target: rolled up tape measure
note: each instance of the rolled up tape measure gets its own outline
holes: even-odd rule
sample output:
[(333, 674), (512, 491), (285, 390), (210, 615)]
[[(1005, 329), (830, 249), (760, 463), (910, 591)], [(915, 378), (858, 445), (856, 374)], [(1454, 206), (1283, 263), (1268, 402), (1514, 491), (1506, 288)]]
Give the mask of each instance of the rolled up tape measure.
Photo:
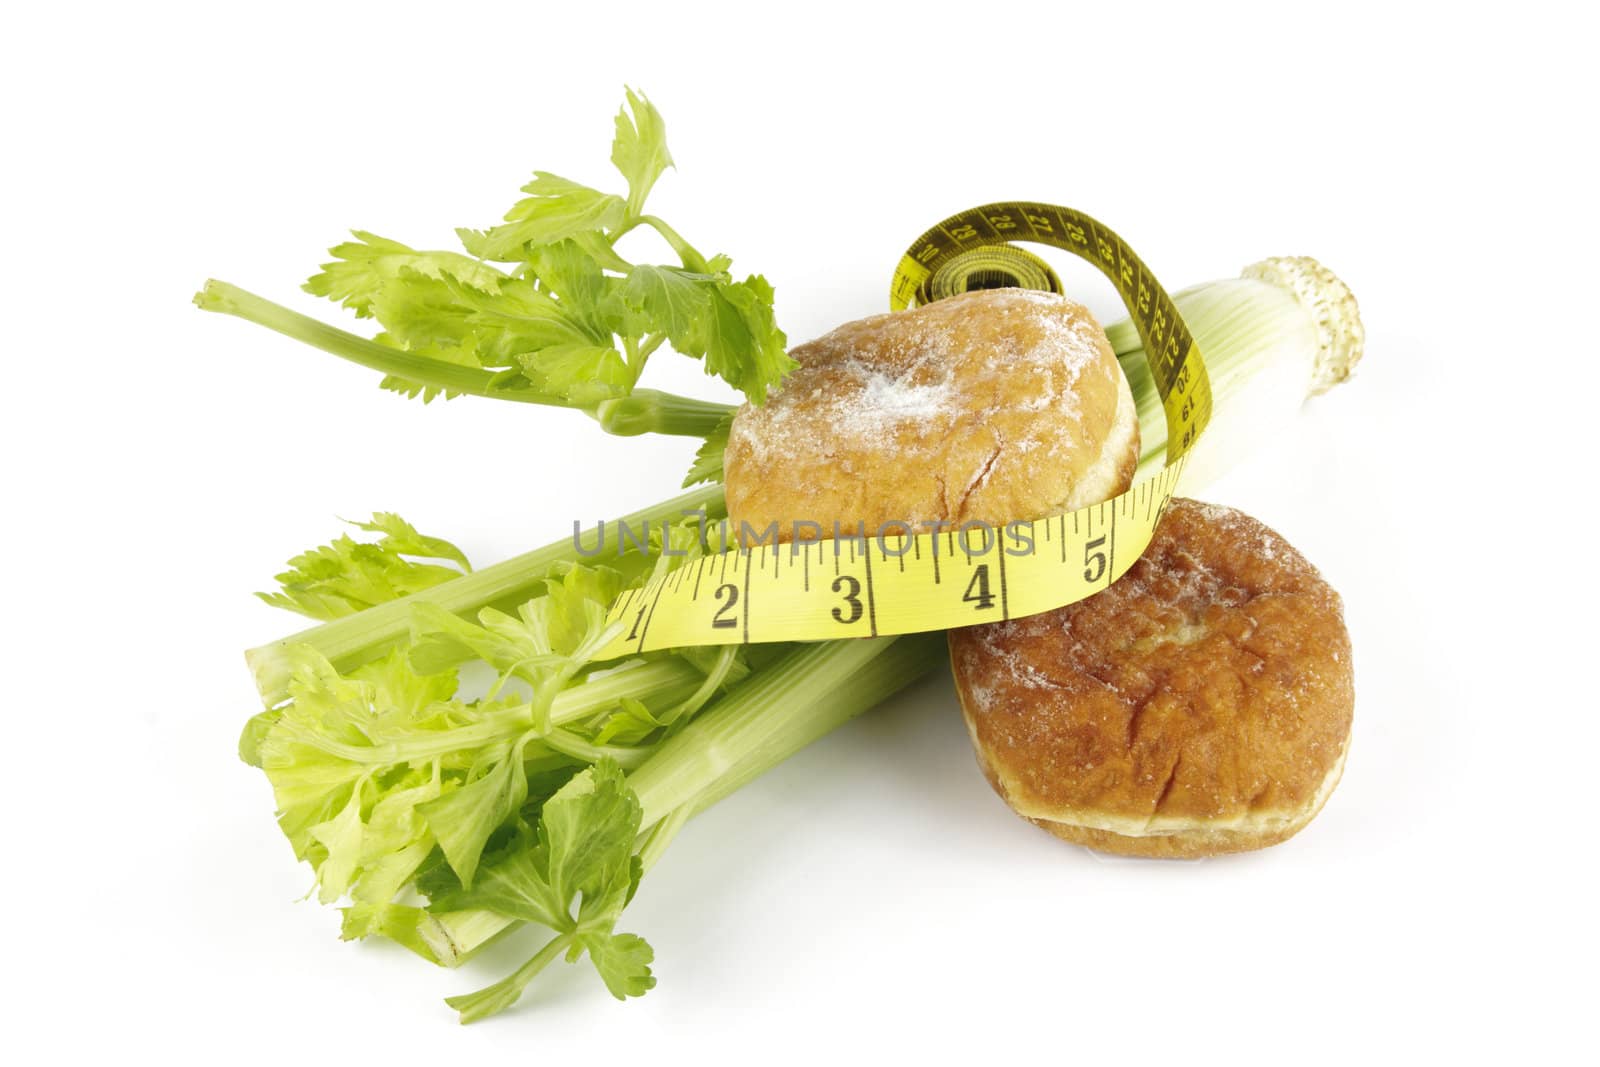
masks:
[(889, 524), (876, 536), (742, 547), (693, 559), (620, 596), (607, 615), (617, 634), (596, 659), (680, 646), (839, 639), (941, 630), (1031, 615), (1085, 599), (1119, 579), (1145, 550), (1181, 476), (1183, 459), (1211, 418), (1211, 388), (1199, 349), (1170, 296), (1126, 243), (1108, 227), (1073, 209), (1032, 202), (1004, 202), (977, 207), (951, 216), (925, 232), (902, 256), (891, 283), (890, 308), (897, 311), (973, 289), (1017, 286), (1061, 292), (1060, 280), (1046, 262), (1012, 242), (1034, 242), (1069, 251), (1095, 265), (1113, 281), (1140, 336), (1168, 422), (1168, 451), (1166, 468), (1113, 499), (1047, 518), (917, 532), (902, 524)]

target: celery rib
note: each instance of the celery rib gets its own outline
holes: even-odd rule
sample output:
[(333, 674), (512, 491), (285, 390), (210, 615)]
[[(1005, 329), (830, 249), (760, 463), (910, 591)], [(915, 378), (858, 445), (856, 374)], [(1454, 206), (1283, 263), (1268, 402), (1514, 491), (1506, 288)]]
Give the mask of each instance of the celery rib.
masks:
[(534, 389), (506, 385), (503, 372), (456, 364), (387, 346), (319, 321), (233, 285), (212, 278), (195, 297), (195, 304), (204, 310), (231, 315), (262, 326), (343, 359), (387, 375), (451, 393), (580, 410), (590, 415), (610, 434), (629, 437), (646, 433), (703, 437), (712, 432), (732, 408), (726, 404), (704, 401), (651, 389), (634, 389), (626, 396), (586, 405)]
[(942, 634), (829, 642), (802, 645), (736, 688), (655, 750), (628, 781), (644, 809), (640, 828), (647, 829), (677, 808), (716, 790), (718, 783), (747, 781), (873, 705), (878, 700), (941, 663)]
[(389, 347), (321, 322), (231, 284), (210, 279), (195, 297), (195, 304), (202, 309), (231, 315), (267, 328), (338, 357), (373, 370), (451, 392), (551, 406), (571, 407), (565, 399), (530, 389), (510, 389), (497, 385), (498, 372), (443, 361)]
[[(511, 608), (542, 591), (539, 586), (555, 564), (580, 559), (572, 538), (566, 538), (425, 590), (305, 630), (247, 651), (246, 659), (266, 706), (274, 706), (286, 699), (291, 666), (285, 651), (294, 644), (311, 646), (343, 674), (377, 658), (408, 636), (412, 603), (429, 603), (466, 618), (487, 606)], [(680, 519), (684, 512), (705, 511), (710, 521), (725, 515), (721, 485), (699, 487), (621, 518), (632, 528)], [(579, 535), (584, 546), (599, 545), (596, 528)], [(627, 559), (646, 559), (637, 553)]]
[[(818, 643), (799, 646), (713, 704), (681, 732), (659, 746), (628, 780), (644, 811), (641, 821), (644, 866), (653, 866), (684, 822), (789, 758), (813, 742), (945, 664), (945, 634), (939, 633)], [(438, 963), (456, 966), (519, 922), (491, 912), (475, 910), (432, 915), (426, 937)]]

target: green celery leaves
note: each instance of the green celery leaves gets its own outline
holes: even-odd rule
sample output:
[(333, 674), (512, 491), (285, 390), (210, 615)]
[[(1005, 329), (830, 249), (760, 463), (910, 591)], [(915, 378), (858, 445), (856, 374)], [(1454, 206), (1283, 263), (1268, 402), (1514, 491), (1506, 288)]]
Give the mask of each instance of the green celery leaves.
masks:
[(665, 141), (665, 124), (659, 112), (640, 94), (628, 88), (625, 105), (615, 118), (615, 135), (611, 156), (612, 163), (627, 181), (629, 187), (628, 208), (632, 214), (642, 213), (644, 202), (659, 177), (673, 162)]
[(376, 543), (357, 542), (347, 535), (288, 560), (288, 570), (276, 576), (280, 591), (255, 594), (267, 603), (320, 620), (344, 617), (373, 606), (441, 584), (472, 570), (464, 554), (450, 542), (420, 534), (412, 525), (393, 513), (375, 513), (370, 521), (350, 523), (360, 530), (384, 534)]
[[(344, 904), (343, 938), (388, 937), (433, 962), (454, 965), (509, 927), (531, 921), (555, 931), (554, 940), (503, 982), (452, 1002), (467, 1021), (510, 1005), (539, 970), (560, 955), (588, 955), (609, 990), (619, 997), (640, 995), (652, 986), (650, 946), (613, 928), (638, 884), (640, 805), (622, 779), (717, 696), (749, 674), (744, 648), (690, 648), (649, 653), (619, 664), (590, 662), (613, 635), (605, 611), (621, 591), (707, 550), (697, 523), (690, 517), (651, 532), (655, 570), (624, 575), (608, 567), (557, 561), (542, 581), (543, 591), (508, 612), (485, 606), (466, 619), (428, 602), (412, 602), (407, 638), (381, 658), (343, 673), (308, 644), (287, 644), (287, 699), (249, 719), (240, 741), (240, 756), (263, 771), (273, 789), (280, 826), (298, 857), (312, 864), (319, 901)], [(397, 599), (433, 567), (453, 575), (468, 564), (458, 548), (384, 512), (357, 526), (382, 537), (370, 545), (346, 538), (298, 558), (285, 593), (266, 598), (293, 607)], [(448, 561), (451, 566), (416, 563), (417, 558)]]
[(468, 252), (482, 259), (510, 263), (527, 262), (536, 248), (588, 233), (618, 228), (628, 217), (627, 204), (623, 199), (546, 172), (535, 172), (535, 178), (521, 190), (530, 195), (516, 204), (505, 214), (505, 223), (485, 231), (459, 229), (457, 233)]
[[(588, 409), (631, 394), (651, 353), (665, 342), (759, 404), (790, 368), (785, 336), (774, 321), (772, 287), (757, 274), (736, 282), (726, 256), (704, 257), (661, 219), (645, 212), (645, 200), (672, 161), (661, 115), (644, 96), (629, 90), (617, 119), (611, 159), (627, 186), (627, 196), (611, 193), (538, 170), (499, 226), (456, 231), (467, 253), (423, 250), (363, 230), (330, 250), (333, 257), (304, 287), (380, 324), (376, 343), (431, 361), (419, 367), (464, 367), (494, 374), (467, 387), (478, 394)], [(632, 264), (617, 251), (617, 242), (639, 226), (656, 230), (680, 259), (677, 265)], [(383, 387), (425, 400), (460, 394), (463, 377), (442, 372), (411, 377), (389, 374)], [(705, 417), (667, 416), (657, 430), (702, 435)]]
[(576, 775), (543, 805), (535, 843), (489, 868), (475, 887), (442, 896), (432, 906), (445, 911), (485, 910), (552, 929), (559, 935), (507, 979), (474, 993), (448, 999), (466, 1023), (513, 1005), (531, 979), (563, 949), (572, 961), (585, 950), (608, 988), (617, 999), (641, 995), (656, 984), (650, 970), (654, 952), (644, 940), (632, 934), (617, 934), (614, 928), (638, 884), (642, 869), (633, 847), (640, 828), (641, 810), (616, 763), (604, 759)]
[[(430, 591), (451, 580), (479, 583), (461, 549), (387, 512), (353, 525), (368, 538), (345, 535), (293, 558), (263, 601), (328, 623), (271, 646), (269, 704), (244, 725), (238, 754), (269, 780), (284, 837), (315, 873), (317, 898), (341, 906), (343, 938), (385, 937), (440, 965), (455, 966), (516, 926), (532, 922), (554, 935), (500, 983), (448, 1001), (467, 1022), (509, 1007), (544, 966), (587, 955), (608, 990), (620, 1000), (653, 988), (652, 949), (641, 937), (615, 929), (649, 859), (659, 855), (691, 809), (660, 819), (641, 837), (642, 804), (625, 780), (675, 739), (778, 650), (730, 646), (660, 650), (611, 663), (592, 662), (614, 634), (605, 612), (620, 593), (724, 545), (722, 532), (688, 515), (650, 527), (650, 553), (541, 563), (516, 586), (520, 598), (539, 579), (543, 588), (517, 605), (504, 590), (469, 602)], [(195, 298), (199, 307), (246, 319), (383, 374), (382, 387), (424, 400), (470, 395), (582, 410), (613, 434), (656, 432), (707, 438), (692, 477), (718, 480), (733, 408), (637, 386), (653, 352), (669, 346), (759, 405), (794, 365), (773, 312), (774, 290), (760, 274), (737, 279), (727, 256), (703, 254), (645, 205), (672, 160), (660, 113), (631, 89), (616, 119), (611, 158), (625, 193), (537, 170), (499, 225), (457, 231), (464, 251), (432, 251), (363, 230), (336, 246), (304, 288), (377, 325), (372, 338), (341, 330), (225, 283), (210, 281)], [(354, 648), (316, 636), (362, 629), (358, 614), (383, 604), (386, 627)], [(632, 263), (634, 242), (664, 244), (668, 263)], [(710, 778), (729, 769), (710, 764), (692, 770)]]

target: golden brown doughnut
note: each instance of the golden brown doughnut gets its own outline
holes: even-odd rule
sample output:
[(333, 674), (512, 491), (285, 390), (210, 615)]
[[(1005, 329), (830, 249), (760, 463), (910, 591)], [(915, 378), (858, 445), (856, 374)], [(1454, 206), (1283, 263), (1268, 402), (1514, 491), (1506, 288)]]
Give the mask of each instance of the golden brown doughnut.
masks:
[(1059, 837), (1103, 851), (1146, 856), (1195, 857), (1260, 848), (1286, 840), (1315, 817), (1341, 777), (1354, 702), (1350, 646), (1339, 597), (1300, 553), (1262, 523), (1231, 509), (1176, 498), (1145, 553), (1124, 578), (1086, 601), (1024, 619), (952, 631), (949, 640), (958, 693), (980, 766), (992, 785), (1014, 810)]
[(872, 533), (889, 521), (979, 520), (998, 525), (1011, 520), (1036, 518), (1115, 495), (1128, 487), (1139, 456), (1137, 413), (1127, 383), (1104, 333), (1085, 308), (1060, 296), (1014, 288), (965, 293), (919, 308), (856, 320), (790, 352), (800, 365), (762, 407), (743, 406), (734, 418), (724, 457), (728, 515), (759, 530), (775, 521), (786, 541), (797, 519)]

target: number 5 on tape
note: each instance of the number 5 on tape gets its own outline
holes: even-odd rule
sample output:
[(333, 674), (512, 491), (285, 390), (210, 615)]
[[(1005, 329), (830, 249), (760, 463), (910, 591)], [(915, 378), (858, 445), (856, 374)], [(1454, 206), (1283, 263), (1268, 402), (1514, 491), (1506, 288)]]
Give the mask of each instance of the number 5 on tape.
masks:
[(1176, 487), (1186, 455), (1210, 418), (1211, 394), (1203, 359), (1170, 296), (1121, 238), (1103, 224), (1071, 209), (1028, 201), (985, 205), (950, 217), (925, 233), (902, 258), (891, 285), (892, 310), (940, 299), (976, 271), (1016, 273), (1018, 259), (992, 256), (1015, 240), (1042, 243), (1072, 252), (1097, 266), (1117, 287), (1141, 338), (1168, 423), (1168, 464), (1163, 470), (1111, 500), (1059, 515), (1004, 526), (910, 533), (902, 527), (878, 537), (744, 547), (693, 559), (622, 595), (607, 614), (615, 635), (597, 660), (677, 646), (848, 638), (947, 629), (1035, 614), (1086, 598), (1122, 576), (1145, 549)]

